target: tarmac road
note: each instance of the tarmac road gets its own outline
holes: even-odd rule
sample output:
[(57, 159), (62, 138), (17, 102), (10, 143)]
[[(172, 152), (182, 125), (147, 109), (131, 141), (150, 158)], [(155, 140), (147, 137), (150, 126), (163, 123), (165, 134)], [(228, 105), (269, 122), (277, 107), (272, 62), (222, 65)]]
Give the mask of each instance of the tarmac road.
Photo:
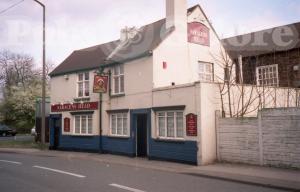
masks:
[(55, 192), (132, 192), (220, 192), (280, 192), (281, 190), (245, 184), (219, 180), (211, 178), (205, 178), (182, 174), (135, 167), (117, 164), (98, 162), (83, 158), (82, 159), (65, 157), (45, 156), (0, 152), (0, 191), (3, 192)]

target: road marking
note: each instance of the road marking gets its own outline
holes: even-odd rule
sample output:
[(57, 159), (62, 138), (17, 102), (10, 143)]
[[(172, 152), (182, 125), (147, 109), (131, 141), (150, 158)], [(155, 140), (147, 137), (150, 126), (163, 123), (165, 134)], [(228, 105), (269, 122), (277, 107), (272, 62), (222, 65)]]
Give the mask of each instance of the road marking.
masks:
[(22, 165), (22, 163), (20, 162), (12, 161), (4, 160), (0, 160), (0, 162), (10, 163), (13, 164)]
[(132, 188), (125, 186), (116, 184), (112, 183), (114, 184), (110, 184), (110, 186), (125, 190), (133, 192), (147, 192), (145, 191), (140, 190), (138, 189)]
[(67, 172), (61, 170), (53, 169), (45, 167), (39, 166), (34, 166), (32, 167), (42, 169), (50, 171), (64, 174), (69, 175), (80, 178), (85, 178), (86, 176), (81, 175), (73, 173)]

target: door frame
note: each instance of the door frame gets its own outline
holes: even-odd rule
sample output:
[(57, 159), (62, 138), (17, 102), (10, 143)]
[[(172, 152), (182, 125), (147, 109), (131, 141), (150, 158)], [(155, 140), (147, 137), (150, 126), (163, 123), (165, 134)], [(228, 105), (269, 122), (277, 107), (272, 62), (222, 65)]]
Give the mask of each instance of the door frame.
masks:
[(147, 137), (147, 158), (149, 155), (149, 147), (150, 141), (149, 143), (151, 136), (151, 109), (136, 109), (134, 110), (130, 110), (130, 121), (131, 133), (134, 141), (133, 143), (133, 147), (135, 150), (135, 155), (137, 158), (138, 154), (138, 145), (137, 147), (138, 142), (137, 141), (138, 137), (137, 132), (137, 116), (140, 115), (146, 115), (147, 117)]

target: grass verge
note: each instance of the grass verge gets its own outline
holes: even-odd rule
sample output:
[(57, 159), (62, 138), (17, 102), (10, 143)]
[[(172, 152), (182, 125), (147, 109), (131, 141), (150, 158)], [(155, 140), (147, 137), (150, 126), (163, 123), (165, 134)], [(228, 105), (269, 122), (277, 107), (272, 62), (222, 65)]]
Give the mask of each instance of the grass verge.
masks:
[(33, 141), (0, 141), (0, 148), (32, 148), (37, 149), (44, 150), (48, 149), (48, 145), (40, 144), (42, 143), (37, 143)]

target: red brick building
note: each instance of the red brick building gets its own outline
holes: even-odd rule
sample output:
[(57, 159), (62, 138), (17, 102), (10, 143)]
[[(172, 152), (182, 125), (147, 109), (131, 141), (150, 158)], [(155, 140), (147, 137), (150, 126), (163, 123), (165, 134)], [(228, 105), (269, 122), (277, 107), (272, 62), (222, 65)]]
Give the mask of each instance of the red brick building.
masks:
[(236, 64), (237, 83), (256, 84), (262, 86), (270, 86), (289, 87), (300, 88), (300, 22), (292, 24), (247, 34), (225, 39), (223, 41), (227, 51), (234, 60)]

